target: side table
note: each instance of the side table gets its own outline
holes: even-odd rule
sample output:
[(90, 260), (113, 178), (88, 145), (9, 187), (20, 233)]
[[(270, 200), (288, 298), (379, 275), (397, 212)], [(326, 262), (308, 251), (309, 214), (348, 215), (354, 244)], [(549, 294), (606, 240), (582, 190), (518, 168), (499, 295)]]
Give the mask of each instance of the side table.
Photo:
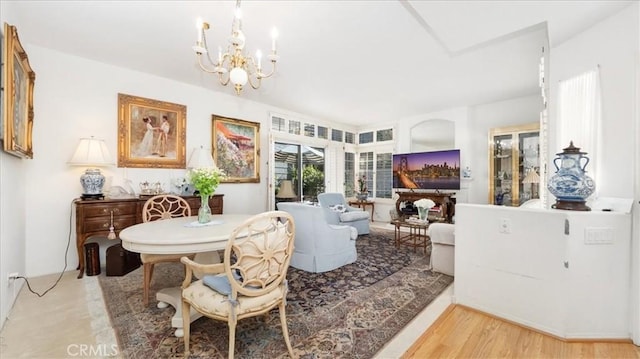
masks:
[[(410, 222), (403, 220), (394, 220), (391, 222), (395, 227), (395, 245), (397, 249), (402, 245), (413, 247), (415, 252), (416, 248), (423, 248), (425, 256), (427, 252), (427, 245), (431, 243), (430, 238), (427, 234), (427, 230), (429, 226), (429, 223)], [(404, 227), (408, 229), (408, 233), (403, 233), (401, 229)]]
[(374, 218), (375, 208), (375, 202), (371, 201), (350, 200), (348, 203), (351, 206), (361, 208), (366, 211), (367, 210), (367, 206), (371, 206), (371, 222), (373, 222), (374, 221), (373, 216)]

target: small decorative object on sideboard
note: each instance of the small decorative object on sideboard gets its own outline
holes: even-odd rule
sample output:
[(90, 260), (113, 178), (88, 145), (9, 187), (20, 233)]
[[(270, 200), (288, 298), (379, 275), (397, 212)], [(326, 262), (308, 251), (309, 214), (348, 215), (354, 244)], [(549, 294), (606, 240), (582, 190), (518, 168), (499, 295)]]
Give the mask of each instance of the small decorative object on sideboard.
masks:
[[(587, 211), (592, 210), (586, 204), (586, 198), (590, 196), (595, 190), (595, 184), (592, 178), (585, 174), (585, 168), (589, 162), (589, 158), (585, 156), (586, 152), (581, 152), (579, 148), (574, 146), (571, 140), (569, 147), (563, 149), (563, 152), (555, 154), (559, 157), (554, 158), (554, 164), (557, 171), (555, 175), (551, 177), (548, 183), (548, 189), (556, 198), (556, 202), (551, 208), (568, 210)], [(560, 168), (558, 167), (557, 160), (561, 160)], [(583, 158), (585, 160), (583, 165), (582, 163)]]
[(358, 183), (359, 192), (356, 193), (356, 198), (360, 201), (366, 201), (368, 197), (368, 191), (366, 183), (366, 176), (362, 175), (363, 176), (359, 177), (357, 181)]

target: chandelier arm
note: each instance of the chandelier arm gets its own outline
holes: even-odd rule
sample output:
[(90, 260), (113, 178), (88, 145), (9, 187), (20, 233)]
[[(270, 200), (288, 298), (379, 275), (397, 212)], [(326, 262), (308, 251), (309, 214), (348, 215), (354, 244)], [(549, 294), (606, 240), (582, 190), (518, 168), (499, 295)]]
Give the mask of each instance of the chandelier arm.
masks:
[(248, 81), (252, 88), (254, 89), (258, 89), (261, 85), (261, 77), (255, 77), (257, 84), (254, 84), (254, 83), (251, 76), (249, 76)]
[(200, 55), (197, 56), (198, 60), (198, 64), (202, 71), (206, 72), (207, 73), (217, 73), (219, 72), (215, 70), (217, 69), (210, 69), (205, 66), (202, 62), (202, 56)]
[(224, 86), (226, 86), (230, 81), (230, 73), (228, 72), (226, 72), (226, 80), (225, 78), (225, 74), (223, 73), (218, 72), (218, 76), (220, 84)]
[(261, 78), (266, 78), (270, 77), (275, 73), (276, 69), (276, 63), (275, 61), (271, 61), (272, 65), (272, 67), (271, 71), (267, 74), (261, 72), (260, 75)]

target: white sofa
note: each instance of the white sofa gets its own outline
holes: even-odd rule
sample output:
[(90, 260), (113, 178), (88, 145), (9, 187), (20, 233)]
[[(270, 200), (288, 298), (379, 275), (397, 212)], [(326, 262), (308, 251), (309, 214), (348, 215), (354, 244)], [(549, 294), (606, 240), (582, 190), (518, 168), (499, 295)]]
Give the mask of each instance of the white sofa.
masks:
[(325, 212), (321, 207), (293, 202), (281, 202), (276, 204), (278, 209), (289, 213), (293, 216), (295, 224), (295, 234), (294, 251), (290, 265), (298, 269), (316, 273), (329, 271), (354, 262), (358, 259), (355, 243), (358, 234), (356, 229), (347, 225), (337, 225), (329, 224), (325, 217)]
[(455, 261), (455, 225), (447, 223), (433, 223), (429, 225), (428, 232), (432, 244), (431, 261), (432, 271), (454, 276)]

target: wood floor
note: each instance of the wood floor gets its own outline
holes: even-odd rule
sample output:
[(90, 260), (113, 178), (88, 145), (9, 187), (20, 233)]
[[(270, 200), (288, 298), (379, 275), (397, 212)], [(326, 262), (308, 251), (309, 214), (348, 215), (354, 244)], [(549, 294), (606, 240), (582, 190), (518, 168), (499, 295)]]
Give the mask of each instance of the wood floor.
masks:
[(596, 342), (587, 341), (581, 342), (566, 342), (487, 315), (465, 307), (452, 305), (447, 310), (411, 347), (403, 356), (404, 359), (415, 358), (593, 358), (640, 358), (640, 348), (630, 343)]

